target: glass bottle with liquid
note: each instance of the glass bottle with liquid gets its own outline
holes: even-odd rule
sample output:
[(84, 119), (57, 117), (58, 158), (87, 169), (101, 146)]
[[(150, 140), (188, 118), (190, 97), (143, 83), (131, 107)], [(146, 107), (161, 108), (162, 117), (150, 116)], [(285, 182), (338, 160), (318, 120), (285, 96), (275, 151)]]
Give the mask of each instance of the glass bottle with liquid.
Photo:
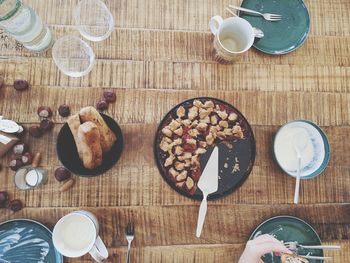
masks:
[(43, 52), (47, 50), (52, 46), (53, 42), (53, 38), (51, 33), (47, 26), (43, 23), (41, 19), (32, 8), (26, 5), (20, 0), (0, 0), (0, 27), (7, 33), (11, 36), (15, 38), (18, 42), (22, 43), (24, 47), (32, 51), (39, 52)]

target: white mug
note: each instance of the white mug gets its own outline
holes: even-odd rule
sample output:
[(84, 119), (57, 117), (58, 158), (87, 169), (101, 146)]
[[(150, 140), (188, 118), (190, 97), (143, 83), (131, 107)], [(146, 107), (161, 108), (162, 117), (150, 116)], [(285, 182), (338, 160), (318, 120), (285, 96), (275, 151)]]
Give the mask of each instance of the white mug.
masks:
[(106, 247), (98, 234), (99, 232), (99, 225), (96, 217), (92, 213), (85, 211), (75, 211), (61, 218), (56, 224), (54, 228), (52, 238), (55, 248), (64, 256), (73, 258), (80, 257), (88, 253), (91, 255), (96, 262), (101, 263), (105, 261), (108, 257), (108, 252)]
[(224, 20), (222, 17), (217, 15), (211, 18), (209, 24), (210, 29), (214, 36), (214, 43), (215, 59), (219, 62), (227, 64), (235, 61), (245, 52), (250, 49), (254, 42), (255, 36), (255, 32), (253, 28), (249, 22), (239, 17), (230, 17)]

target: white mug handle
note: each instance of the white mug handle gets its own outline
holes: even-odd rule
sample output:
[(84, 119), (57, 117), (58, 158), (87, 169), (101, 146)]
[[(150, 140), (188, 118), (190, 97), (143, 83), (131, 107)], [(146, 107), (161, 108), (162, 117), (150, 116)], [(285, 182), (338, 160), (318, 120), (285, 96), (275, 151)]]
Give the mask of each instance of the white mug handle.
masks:
[(217, 34), (221, 24), (223, 23), (223, 18), (221, 16), (217, 15), (215, 16), (214, 16), (210, 19), (209, 24), (210, 29), (213, 35), (216, 35)]
[(105, 245), (99, 236), (98, 236), (93, 247), (92, 248), (89, 253), (95, 261), (99, 263), (103, 263), (108, 257), (108, 251)]

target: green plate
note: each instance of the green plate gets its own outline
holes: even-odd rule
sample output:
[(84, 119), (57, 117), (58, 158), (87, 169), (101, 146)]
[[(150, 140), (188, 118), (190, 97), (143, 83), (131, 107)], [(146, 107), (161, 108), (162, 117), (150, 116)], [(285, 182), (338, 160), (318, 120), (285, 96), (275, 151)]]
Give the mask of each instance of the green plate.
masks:
[[(290, 216), (278, 216), (269, 219), (264, 222), (257, 227), (254, 231), (250, 237), (250, 241), (251, 240), (262, 234), (268, 234), (272, 235), (277, 239), (285, 242), (296, 241), (300, 244), (305, 245), (321, 245), (321, 241), (318, 235), (314, 229), (310, 225), (304, 221), (298, 218)], [(299, 255), (305, 255), (308, 253), (313, 256), (323, 256), (323, 250), (305, 249), (299, 249), (298, 252)], [(264, 263), (281, 263), (280, 257), (273, 256), (270, 254), (266, 254), (263, 258)], [(309, 259), (309, 263), (322, 263), (324, 260), (313, 260)]]
[(261, 16), (253, 16), (240, 11), (240, 17), (244, 18), (254, 26), (260, 29), (264, 32), (264, 37), (256, 40), (253, 46), (257, 49), (265, 53), (274, 55), (285, 54), (293, 51), (302, 45), (308, 36), (310, 28), (310, 20), (307, 8), (303, 0), (243, 0), (241, 5), (242, 7), (258, 11), (262, 13), (270, 13), (282, 15), (282, 20), (274, 22), (267, 21)]

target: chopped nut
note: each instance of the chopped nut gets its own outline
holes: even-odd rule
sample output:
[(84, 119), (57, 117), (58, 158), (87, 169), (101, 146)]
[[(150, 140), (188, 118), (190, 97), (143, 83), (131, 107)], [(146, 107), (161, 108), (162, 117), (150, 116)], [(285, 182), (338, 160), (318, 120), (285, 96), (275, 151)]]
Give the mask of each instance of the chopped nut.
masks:
[(191, 123), (190, 128), (196, 128), (196, 127), (198, 124), (198, 120), (195, 120)]
[(182, 171), (184, 169), (185, 165), (184, 163), (180, 162), (175, 162), (175, 169), (179, 171)]
[(218, 119), (216, 115), (211, 116), (211, 117), (210, 121), (211, 119), (211, 124), (214, 125), (216, 125), (218, 123)]
[(194, 186), (194, 182), (192, 178), (191, 177), (187, 177), (186, 182), (186, 186), (189, 190), (193, 188)]
[(196, 138), (199, 133), (197, 129), (190, 129), (188, 132), (188, 133), (191, 137)]
[(210, 114), (210, 111), (207, 110), (202, 108), (202, 109), (199, 110), (199, 115), (200, 119), (204, 119), (206, 117)]
[(213, 144), (215, 139), (214, 138), (214, 137), (211, 133), (207, 135), (206, 138), (206, 142), (208, 145), (212, 145)]
[(171, 167), (169, 170), (169, 174), (175, 179), (179, 173), (180, 172), (178, 172), (173, 168)]
[(238, 117), (236, 113), (230, 113), (228, 117), (229, 121), (235, 121), (237, 118)]
[(187, 172), (188, 171), (184, 170), (179, 174), (178, 174), (176, 178), (177, 182), (179, 182), (185, 180), (187, 176)]
[(192, 155), (191, 161), (191, 165), (194, 166), (198, 166), (199, 164), (199, 160), (198, 155), (194, 155), (193, 157)]
[(180, 146), (176, 146), (175, 149), (175, 155), (181, 155), (184, 151), (184, 149)]
[(219, 126), (223, 127), (224, 128), (228, 128), (228, 122), (226, 121), (219, 121)]
[(205, 148), (207, 145), (208, 144), (204, 141), (199, 141), (199, 146), (203, 148)]
[(181, 127), (177, 129), (173, 132), (177, 135), (180, 136), (184, 135), (183, 134), (183, 128)]
[(196, 146), (197, 142), (196, 140), (191, 138), (192, 139), (186, 139), (186, 143), (191, 145)]
[(211, 126), (209, 130), (212, 134), (216, 134), (219, 130), (220, 132), (220, 126)]
[(210, 117), (208, 116), (206, 117), (199, 122), (210, 124)]
[(225, 139), (226, 136), (224, 132), (220, 131), (218, 133), (217, 131), (217, 135), (220, 139), (224, 140), (222, 139)]
[(185, 116), (185, 112), (186, 112), (184, 107), (182, 106), (181, 106), (177, 109), (176, 113), (179, 118), (181, 118)]
[(225, 128), (223, 131), (226, 136), (228, 136), (232, 135), (232, 129), (229, 128)]
[(196, 128), (198, 130), (202, 132), (205, 132), (208, 126), (206, 123), (199, 123)]
[(169, 138), (167, 137), (163, 137), (163, 138), (160, 144), (160, 149), (165, 152), (167, 152), (172, 149), (172, 145), (167, 142), (165, 138)]
[(180, 181), (182, 182), (178, 182), (177, 181), (176, 186), (180, 188), (183, 187), (184, 183), (185, 185), (185, 181)]
[(208, 102), (207, 100), (204, 104), (204, 108), (214, 108), (214, 104), (210, 99)]
[(190, 167), (191, 163), (192, 162), (188, 159), (186, 159), (185, 162), (185, 167)]
[(191, 107), (189, 110), (188, 117), (191, 121), (192, 120), (198, 116), (198, 108), (195, 106)]
[(175, 120), (172, 120), (168, 126), (168, 128), (172, 131), (174, 131), (181, 126), (181, 125), (182, 124)]
[(165, 161), (165, 162), (164, 166), (167, 167), (173, 164), (173, 162), (175, 158), (175, 156), (174, 155), (170, 155)]
[(183, 161), (187, 160), (185, 159), (190, 159), (192, 156), (192, 154), (188, 152), (184, 152), (183, 155), (179, 156), (178, 155), (178, 160)]
[(203, 106), (202, 102), (198, 100), (194, 100), (193, 103), (193, 105), (199, 108), (203, 107)]
[(197, 154), (202, 154), (206, 152), (207, 150), (203, 148), (199, 148), (195, 151), (195, 154), (199, 155)]
[(227, 119), (228, 115), (226, 111), (217, 111), (217, 113), (222, 120), (223, 120)]
[(182, 124), (187, 127), (191, 125), (192, 121), (188, 119), (186, 119), (182, 121)]
[(172, 136), (172, 132), (169, 128), (165, 127), (162, 129), (162, 133), (167, 136), (170, 137)]
[(182, 139), (180, 138), (178, 138), (174, 140), (174, 145), (181, 145), (182, 143)]

